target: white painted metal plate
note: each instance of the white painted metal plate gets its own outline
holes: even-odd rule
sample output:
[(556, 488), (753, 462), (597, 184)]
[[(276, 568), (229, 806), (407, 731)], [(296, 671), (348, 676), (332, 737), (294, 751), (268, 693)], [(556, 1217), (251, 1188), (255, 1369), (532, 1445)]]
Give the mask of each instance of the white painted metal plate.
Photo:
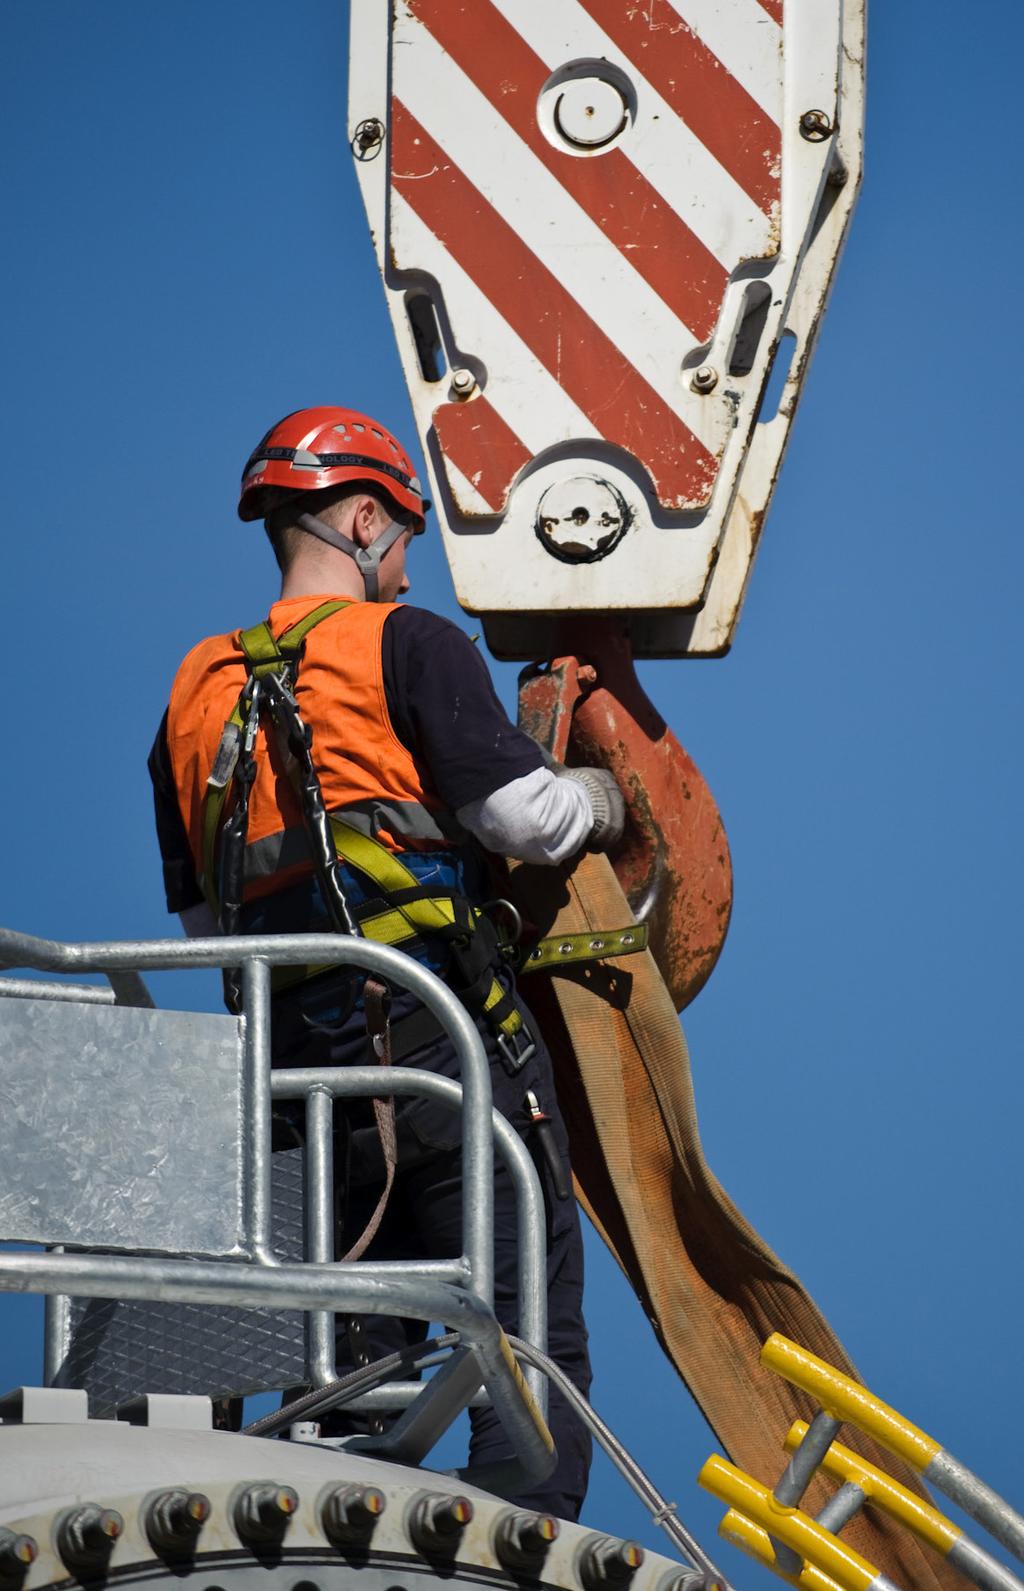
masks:
[[(859, 181), (864, 0), (784, 0), (619, 0), (393, 0), (391, 7), (353, 0), (350, 108), (353, 153), (431, 476), (459, 602), (485, 618), (488, 642), (503, 655), (543, 656), (551, 614), (620, 610), (628, 614), (637, 652), (704, 653), (727, 648), (809, 349)], [(770, 447), (758, 438), (758, 415), (776, 349), (787, 328), (797, 334), (797, 360)], [(584, 483), (569, 513), (581, 536), (546, 535), (543, 503), (564, 495), (570, 481)], [(590, 523), (591, 499), (622, 514), (615, 535)], [(749, 532), (729, 535), (737, 511)]]

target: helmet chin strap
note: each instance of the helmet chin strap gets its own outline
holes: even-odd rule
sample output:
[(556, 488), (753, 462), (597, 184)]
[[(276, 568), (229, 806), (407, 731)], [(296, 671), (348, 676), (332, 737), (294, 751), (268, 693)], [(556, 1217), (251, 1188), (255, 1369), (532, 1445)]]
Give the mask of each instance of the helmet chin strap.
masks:
[(300, 528), (350, 557), (354, 560), (362, 576), (366, 601), (380, 602), (379, 571), (382, 560), (400, 536), (405, 533), (407, 527), (391, 519), (381, 534), (366, 548), (361, 547), (351, 538), (338, 531), (316, 516), (302, 513), (296, 521)]

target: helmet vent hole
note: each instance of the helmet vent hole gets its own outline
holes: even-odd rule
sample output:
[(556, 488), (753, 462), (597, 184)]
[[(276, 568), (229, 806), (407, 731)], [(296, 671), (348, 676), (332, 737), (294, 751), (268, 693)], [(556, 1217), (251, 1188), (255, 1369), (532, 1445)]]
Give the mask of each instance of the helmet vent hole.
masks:
[(361, 433), (365, 431), (365, 427), (362, 423), (358, 422), (353, 422), (353, 429), (356, 431)]

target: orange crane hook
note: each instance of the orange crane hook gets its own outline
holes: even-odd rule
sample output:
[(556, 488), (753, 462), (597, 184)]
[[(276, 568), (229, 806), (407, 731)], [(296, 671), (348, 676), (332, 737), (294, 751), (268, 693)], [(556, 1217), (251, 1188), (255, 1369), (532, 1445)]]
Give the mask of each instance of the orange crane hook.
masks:
[(723, 946), (732, 906), (732, 872), (727, 837), (717, 805), (702, 774), (650, 701), (636, 675), (631, 644), (624, 623), (613, 617), (587, 616), (564, 625), (551, 663), (530, 665), (520, 675), (519, 724), (561, 762), (605, 767), (614, 774), (627, 801), (627, 834), (609, 859), (636, 918), (648, 926), (650, 949), (679, 1012), (692, 1001), (710, 976)]

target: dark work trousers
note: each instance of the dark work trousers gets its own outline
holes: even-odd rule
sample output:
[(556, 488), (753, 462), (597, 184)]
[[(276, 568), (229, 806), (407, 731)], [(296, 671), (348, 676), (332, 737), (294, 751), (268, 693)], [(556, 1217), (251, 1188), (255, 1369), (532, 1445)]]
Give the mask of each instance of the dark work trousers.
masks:
[[(494, 1102), (525, 1142), (539, 1171), (547, 1213), (549, 1354), (585, 1395), (591, 1378), (582, 1306), (583, 1254), (579, 1219), (574, 1197), (559, 1199), (526, 1107), (526, 1093), (531, 1090), (550, 1119), (569, 1187), (568, 1142), (556, 1099), (550, 1057), (527, 1009), (518, 1003), (537, 1050), (518, 1070), (505, 1058), (485, 1020), (477, 1022), (489, 1060)], [(375, 1260), (450, 1258), (461, 1254), (462, 1183), (459, 1113), (437, 1101), (397, 1096), (398, 1171), (383, 1221), (364, 1258)], [(274, 1065), (303, 1066), (366, 1063), (368, 1052), (364, 1018), (358, 1011), (338, 1022), (337, 997), (311, 993), (274, 1004)], [(339, 1190), (338, 1255), (354, 1243), (369, 1221), (383, 1185), (383, 1157), (368, 1100), (336, 1106), (336, 1179)], [(576, 1520), (585, 1494), (591, 1458), (591, 1437), (555, 1388), (550, 1389), (549, 1421), (558, 1452), (557, 1466), (547, 1481), (514, 1500), (517, 1504)], [(495, 1314), (506, 1333), (518, 1333), (517, 1222), (513, 1183), (501, 1160), (495, 1156)], [(427, 1322), (376, 1316), (363, 1318), (365, 1348), (371, 1360), (426, 1339)], [(491, 1408), (471, 1409), (471, 1460), (488, 1463), (511, 1454), (499, 1422)], [(441, 1034), (395, 1063), (427, 1069), (459, 1080), (459, 1069), (451, 1043)], [(367, 1417), (340, 1411), (323, 1422), (324, 1435), (346, 1435), (368, 1430)], [(338, 1318), (337, 1359), (339, 1376), (354, 1367), (355, 1359), (343, 1319)], [(405, 993), (396, 993), (392, 1016), (396, 1027), (404, 1014), (421, 1008)]]

